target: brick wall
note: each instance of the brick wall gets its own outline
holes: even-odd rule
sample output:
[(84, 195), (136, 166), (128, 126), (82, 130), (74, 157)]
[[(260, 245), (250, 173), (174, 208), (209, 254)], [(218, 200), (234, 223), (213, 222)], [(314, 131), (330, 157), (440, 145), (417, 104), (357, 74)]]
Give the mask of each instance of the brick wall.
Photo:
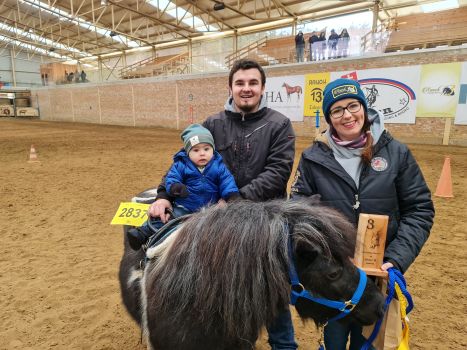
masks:
[[(80, 84), (76, 86), (67, 85), (58, 87), (41, 88), (32, 92), (38, 96), (41, 115), (41, 119), (134, 126), (153, 126), (182, 129), (192, 122), (201, 122), (208, 116), (222, 109), (228, 96), (228, 73), (217, 73), (208, 75), (186, 76), (175, 78), (151, 78), (99, 84)], [(318, 72), (361, 70), (365, 69), (467, 61), (467, 47), (456, 49), (436, 49), (419, 52), (407, 52), (338, 60), (276, 66), (265, 68), (267, 76), (297, 75)], [(386, 124), (387, 129), (397, 138), (404, 142), (438, 144), (442, 144), (446, 125), (446, 119), (417, 116), (416, 124)], [(454, 120), (450, 120), (449, 144), (467, 146), (467, 125), (454, 125)], [(315, 118), (306, 117), (304, 121), (292, 123), (297, 135), (312, 138), (315, 134)], [(326, 128), (324, 118), (320, 121), (321, 129)]]

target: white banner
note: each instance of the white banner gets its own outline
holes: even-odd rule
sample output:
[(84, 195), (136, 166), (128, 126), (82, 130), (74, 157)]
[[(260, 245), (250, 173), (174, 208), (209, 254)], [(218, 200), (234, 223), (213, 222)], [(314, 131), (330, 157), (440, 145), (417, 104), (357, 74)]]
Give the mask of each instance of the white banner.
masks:
[(363, 91), (367, 99), (368, 106), (381, 112), (384, 116), (384, 123), (399, 123), (414, 124), (416, 114), (417, 100), (415, 92), (419, 90), (420, 70), (420, 66), (410, 66), (406, 67), (401, 67), (385, 68), (331, 73), (331, 81), (341, 77), (356, 79), (360, 82)]
[(268, 77), (267, 80), (264, 94), (267, 101), (268, 107), (278, 111), (288, 117), (292, 121), (303, 121), (304, 99), (304, 83), (305, 77), (302, 75), (300, 76)]
[(454, 124), (459, 125), (459, 124), (463, 125), (467, 125), (467, 62), (463, 62), (462, 66), (462, 70), (460, 82), (459, 97), (458, 102)]

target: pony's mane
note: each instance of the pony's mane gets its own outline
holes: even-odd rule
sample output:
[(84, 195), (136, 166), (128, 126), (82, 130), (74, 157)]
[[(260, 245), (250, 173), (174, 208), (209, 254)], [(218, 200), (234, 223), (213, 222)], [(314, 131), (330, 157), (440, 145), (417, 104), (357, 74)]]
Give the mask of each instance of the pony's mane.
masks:
[(345, 259), (353, 254), (352, 237), (347, 237), (355, 231), (354, 227), (346, 221), (344, 217), (332, 209), (317, 205), (312, 205), (306, 200), (293, 201), (275, 200), (261, 203), (246, 201), (237, 201), (224, 207), (216, 206), (201, 211), (188, 220), (165, 251), (159, 253), (157, 259), (149, 264), (146, 270), (146, 276), (149, 303), (147, 308), (161, 310), (165, 316), (170, 315), (170, 321), (180, 330), (187, 330), (195, 323), (203, 324), (207, 330), (218, 328), (220, 323), (225, 325), (224, 333), (236, 338), (249, 338), (261, 329), (264, 324), (270, 324), (277, 317), (276, 310), (287, 307), (290, 292), (287, 268), (289, 261), (287, 228), (291, 229), (294, 245), (307, 245), (318, 249), (325, 255), (330, 258)]

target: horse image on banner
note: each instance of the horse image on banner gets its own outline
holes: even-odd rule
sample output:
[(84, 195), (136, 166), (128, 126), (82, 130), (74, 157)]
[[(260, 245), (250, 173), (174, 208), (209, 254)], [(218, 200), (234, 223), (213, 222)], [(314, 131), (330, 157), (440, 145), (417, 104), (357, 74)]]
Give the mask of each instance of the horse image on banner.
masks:
[(292, 94), (297, 93), (297, 100), (300, 100), (300, 96), (302, 93), (302, 87), (300, 86), (290, 86), (286, 83), (284, 82), (282, 86), (283, 87), (285, 87), (287, 96), (287, 100), (290, 101), (291, 97)]
[[(364, 325), (372, 324), (383, 315), (384, 298), (373, 282), (351, 262), (354, 252), (356, 228), (336, 211), (318, 204), (314, 198), (295, 201), (275, 200), (266, 202), (236, 201), (223, 206), (211, 206), (193, 215), (159, 244), (144, 251), (132, 251), (124, 234), (124, 253), (121, 261), (119, 277), (123, 301), (129, 313), (141, 327), (149, 349), (176, 350), (241, 350), (252, 349), (262, 328), (272, 323), (280, 312), (288, 307), (291, 299), (301, 317), (312, 319), (321, 326), (330, 319), (345, 316)], [(319, 301), (331, 299), (333, 304), (347, 305), (336, 310)]]

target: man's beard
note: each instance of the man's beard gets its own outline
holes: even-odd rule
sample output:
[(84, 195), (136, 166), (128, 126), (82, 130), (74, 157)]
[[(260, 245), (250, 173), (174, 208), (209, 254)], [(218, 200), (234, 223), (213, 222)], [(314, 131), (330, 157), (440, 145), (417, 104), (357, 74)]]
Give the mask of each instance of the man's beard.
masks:
[(259, 104), (257, 105), (246, 105), (239, 107), (237, 106), (239, 110), (240, 111), (246, 113), (250, 113), (255, 109), (260, 106), (259, 105)]
[(255, 111), (259, 110), (260, 104), (261, 106), (262, 97), (261, 97), (257, 104), (251, 105), (253, 104), (244, 104), (240, 106), (235, 103), (235, 100), (234, 103), (235, 105), (237, 110), (240, 112), (244, 113), (248, 113), (257, 112)]

